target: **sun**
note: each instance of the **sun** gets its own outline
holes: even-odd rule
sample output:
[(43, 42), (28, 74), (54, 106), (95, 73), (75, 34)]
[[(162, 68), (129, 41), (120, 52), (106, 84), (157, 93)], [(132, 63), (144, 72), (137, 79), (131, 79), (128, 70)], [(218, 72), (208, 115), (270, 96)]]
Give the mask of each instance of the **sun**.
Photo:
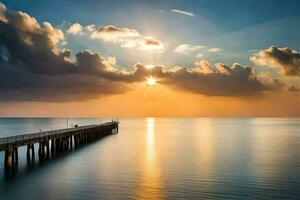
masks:
[(146, 78), (148, 86), (149, 85), (150, 86), (155, 85), (157, 81), (156, 80), (153, 76), (150, 76)]

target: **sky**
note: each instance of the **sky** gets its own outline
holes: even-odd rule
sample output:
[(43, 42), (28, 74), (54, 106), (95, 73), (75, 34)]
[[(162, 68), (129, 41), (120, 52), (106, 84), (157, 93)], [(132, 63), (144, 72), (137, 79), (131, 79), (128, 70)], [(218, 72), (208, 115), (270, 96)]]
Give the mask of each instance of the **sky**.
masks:
[(0, 2), (0, 116), (61, 117), (69, 116), (80, 117), (220, 117), (300, 117), (300, 53), (300, 38), (297, 34), (300, 30), (300, 2), (296, 0), (281, 1), (277, 0), (229, 0), (225, 1), (213, 0), (88, 0), (84, 1), (74, 0), (28, 1), (6, 0)]

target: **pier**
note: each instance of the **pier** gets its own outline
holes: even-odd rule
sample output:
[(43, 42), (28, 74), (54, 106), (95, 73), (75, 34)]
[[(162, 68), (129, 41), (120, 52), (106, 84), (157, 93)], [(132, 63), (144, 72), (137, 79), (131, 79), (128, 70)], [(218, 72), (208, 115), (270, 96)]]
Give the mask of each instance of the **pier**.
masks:
[(5, 150), (4, 165), (4, 169), (11, 169), (18, 164), (18, 147), (27, 146), (26, 156), (28, 162), (35, 160), (35, 144), (38, 144), (38, 156), (40, 160), (43, 160), (60, 153), (67, 152), (82, 145), (96, 140), (108, 135), (114, 134), (118, 133), (118, 126), (119, 122), (115, 121), (104, 123), (104, 124), (83, 126), (78, 127), (55, 130), (40, 132), (36, 133), (19, 135), (10, 137), (0, 138), (0, 152)]

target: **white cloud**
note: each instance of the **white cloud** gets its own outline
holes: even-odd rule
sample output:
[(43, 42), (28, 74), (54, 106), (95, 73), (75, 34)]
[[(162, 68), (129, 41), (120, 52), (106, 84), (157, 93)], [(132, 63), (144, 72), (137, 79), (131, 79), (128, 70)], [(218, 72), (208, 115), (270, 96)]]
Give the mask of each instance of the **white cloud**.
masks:
[(84, 28), (89, 32), (93, 32), (96, 28), (97, 27), (93, 24), (89, 25)]
[(222, 50), (219, 48), (211, 48), (207, 51), (212, 52), (218, 52)]
[(198, 58), (203, 57), (203, 54), (201, 53), (199, 53), (195, 56)]
[(110, 25), (106, 26), (104, 26), (99, 28), (93, 32), (92, 31), (91, 37), (92, 39), (99, 38), (97, 39), (102, 39), (105, 41), (109, 41), (117, 43), (127, 38), (133, 38), (140, 37), (141, 35), (137, 30), (133, 29), (125, 28), (121, 28)]
[(126, 48), (144, 50), (158, 50), (160, 51), (164, 49), (164, 46), (162, 42), (155, 38), (151, 36), (146, 36), (148, 37), (142, 37), (134, 39), (127, 39), (122, 42), (121, 47)]
[(69, 34), (74, 35), (78, 35), (80, 36), (95, 31), (96, 27), (94, 24), (93, 24), (86, 26), (85, 27), (78, 23), (75, 23), (73, 24), (68, 28), (66, 32)]
[(74, 23), (74, 24), (70, 26), (67, 30), (68, 35), (69, 34), (76, 35), (83, 35), (83, 27), (78, 23)]
[(156, 38), (152, 36), (149, 36), (143, 35), (136, 30), (134, 29), (116, 27), (111, 25), (107, 25), (109, 26), (104, 26), (94, 30), (92, 32), (90, 37), (93, 39), (101, 39), (108, 42), (118, 43), (121, 47), (126, 48), (132, 49), (147, 50), (151, 50), (160, 51), (164, 50), (164, 45), (161, 41)]
[(180, 10), (174, 9), (170, 11), (173, 12), (178, 13), (183, 15), (192, 16), (192, 17), (195, 16), (194, 13), (187, 11)]
[(204, 48), (204, 46), (198, 45), (184, 44), (182, 44), (178, 46), (177, 47), (174, 51), (176, 53), (186, 55), (190, 55), (195, 53), (200, 49)]

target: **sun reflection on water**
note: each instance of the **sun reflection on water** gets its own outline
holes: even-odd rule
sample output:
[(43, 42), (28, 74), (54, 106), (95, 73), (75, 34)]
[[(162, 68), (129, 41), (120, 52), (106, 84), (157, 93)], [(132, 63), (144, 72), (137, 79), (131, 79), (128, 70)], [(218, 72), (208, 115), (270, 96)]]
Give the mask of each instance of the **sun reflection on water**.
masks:
[(139, 184), (137, 188), (135, 199), (162, 199), (164, 198), (163, 189), (163, 180), (160, 173), (160, 166), (158, 157), (157, 157), (155, 141), (155, 119), (153, 118), (147, 118), (147, 124), (146, 145), (145, 152), (143, 157), (141, 175), (141, 179)]

